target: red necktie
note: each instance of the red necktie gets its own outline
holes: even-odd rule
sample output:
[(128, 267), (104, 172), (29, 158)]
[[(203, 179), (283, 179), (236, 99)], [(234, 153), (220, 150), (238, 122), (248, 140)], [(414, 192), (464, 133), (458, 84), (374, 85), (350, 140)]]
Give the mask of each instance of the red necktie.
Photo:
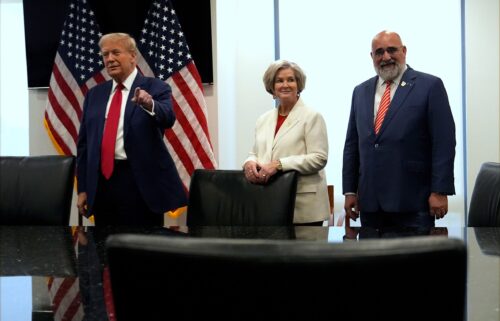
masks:
[(114, 159), (116, 138), (122, 100), (122, 94), (121, 90), (125, 87), (120, 83), (116, 87), (115, 93), (113, 95), (105, 125), (101, 148), (101, 169), (102, 173), (106, 179), (110, 178), (112, 174), (114, 166)]
[(389, 107), (390, 103), (390, 91), (391, 81), (386, 81), (386, 87), (379, 105), (379, 108), (376, 117), (374, 125), (376, 135), (379, 131), (381, 127), (385, 116)]

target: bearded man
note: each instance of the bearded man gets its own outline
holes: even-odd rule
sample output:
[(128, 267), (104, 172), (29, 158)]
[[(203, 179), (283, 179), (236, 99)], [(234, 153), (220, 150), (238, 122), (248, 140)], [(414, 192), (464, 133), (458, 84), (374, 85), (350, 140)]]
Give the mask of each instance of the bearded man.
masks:
[(343, 192), (345, 196), (344, 208), (347, 216), (355, 220), (360, 217), (362, 225), (376, 228), (389, 227), (433, 227), (436, 219), (443, 218), (448, 211), (448, 195), (454, 195), (455, 124), (444, 85), (441, 79), (432, 75), (416, 71), (406, 64), (407, 48), (397, 33), (389, 31), (382, 31), (373, 38), (371, 56), (377, 75), (355, 87), (353, 92), (351, 108), (343, 155)]

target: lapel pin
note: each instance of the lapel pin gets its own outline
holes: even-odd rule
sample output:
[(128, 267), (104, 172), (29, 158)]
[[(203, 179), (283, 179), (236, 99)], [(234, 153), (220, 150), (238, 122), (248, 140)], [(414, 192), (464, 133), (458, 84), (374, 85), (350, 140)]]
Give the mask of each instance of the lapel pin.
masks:
[(406, 84), (406, 82), (404, 81), (403, 82), (402, 80), (401, 85), (403, 88)]

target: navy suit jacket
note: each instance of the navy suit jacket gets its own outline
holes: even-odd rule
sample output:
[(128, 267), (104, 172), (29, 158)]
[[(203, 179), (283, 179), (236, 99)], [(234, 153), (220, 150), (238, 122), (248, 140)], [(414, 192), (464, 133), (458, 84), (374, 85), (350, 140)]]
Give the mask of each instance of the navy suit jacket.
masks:
[(361, 211), (412, 212), (429, 210), (428, 198), (431, 192), (438, 192), (449, 195), (454, 194), (455, 126), (446, 91), (442, 81), (437, 77), (408, 68), (403, 75), (378, 135), (374, 131), (374, 100), (377, 81), (378, 77), (374, 77), (359, 85), (353, 91), (351, 110), (344, 149), (343, 164), (343, 192), (358, 192), (358, 206)]
[[(142, 196), (151, 211), (161, 213), (187, 205), (186, 193), (172, 158), (167, 149), (163, 139), (165, 129), (172, 127), (176, 119), (172, 106), (170, 86), (158, 79), (137, 75), (129, 92), (125, 109), (124, 122), (124, 148), (135, 180)], [(100, 173), (101, 143), (104, 129), (106, 106), (112, 91), (112, 80), (96, 86), (89, 90), (85, 98), (82, 118), (77, 147), (77, 166), (78, 192), (87, 192), (87, 199), (88, 213), (92, 213)], [(152, 116), (131, 100), (137, 87), (145, 90), (154, 98), (154, 116)]]

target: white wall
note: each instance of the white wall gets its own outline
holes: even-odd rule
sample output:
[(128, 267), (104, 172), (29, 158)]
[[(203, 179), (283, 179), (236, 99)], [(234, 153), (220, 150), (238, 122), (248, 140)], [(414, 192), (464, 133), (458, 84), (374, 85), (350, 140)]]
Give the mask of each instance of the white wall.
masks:
[[(26, 70), (23, 11), (22, 0), (0, 0), (0, 125), (0, 156), (16, 156), (29, 155), (29, 135), (27, 75)], [(31, 308), (32, 304), (31, 295), (32, 288), (31, 283), (31, 277), (0, 277), (0, 321), (18, 321), (31, 320)]]
[(19, 156), (28, 154), (29, 143), (28, 136), (29, 132), (28, 111), (27, 78), (27, 69), (25, 57), (24, 26), (23, 11), (22, 0), (1, 0), (0, 21), (0, 40), (1, 38), (0, 50), (0, 155)]
[(499, 42), (500, 36), (500, 6), (498, 0), (465, 0), (465, 29), (466, 69), (466, 93), (467, 167), (468, 191), (469, 199), (472, 192), (476, 176), (482, 163), (487, 161), (500, 162), (500, 79), (500, 46)]
[(262, 80), (263, 72), (274, 59), (274, 37), (273, 2), (268, 0), (243, 1), (239, 0), (212, 0), (216, 5), (216, 21), (215, 25), (216, 33), (216, 52), (217, 68), (215, 72), (215, 78), (219, 116), (219, 143), (219, 168), (228, 169), (241, 168), (242, 162), (247, 156), (253, 142), (254, 125), (258, 116), (274, 106), (272, 97), (265, 92)]

